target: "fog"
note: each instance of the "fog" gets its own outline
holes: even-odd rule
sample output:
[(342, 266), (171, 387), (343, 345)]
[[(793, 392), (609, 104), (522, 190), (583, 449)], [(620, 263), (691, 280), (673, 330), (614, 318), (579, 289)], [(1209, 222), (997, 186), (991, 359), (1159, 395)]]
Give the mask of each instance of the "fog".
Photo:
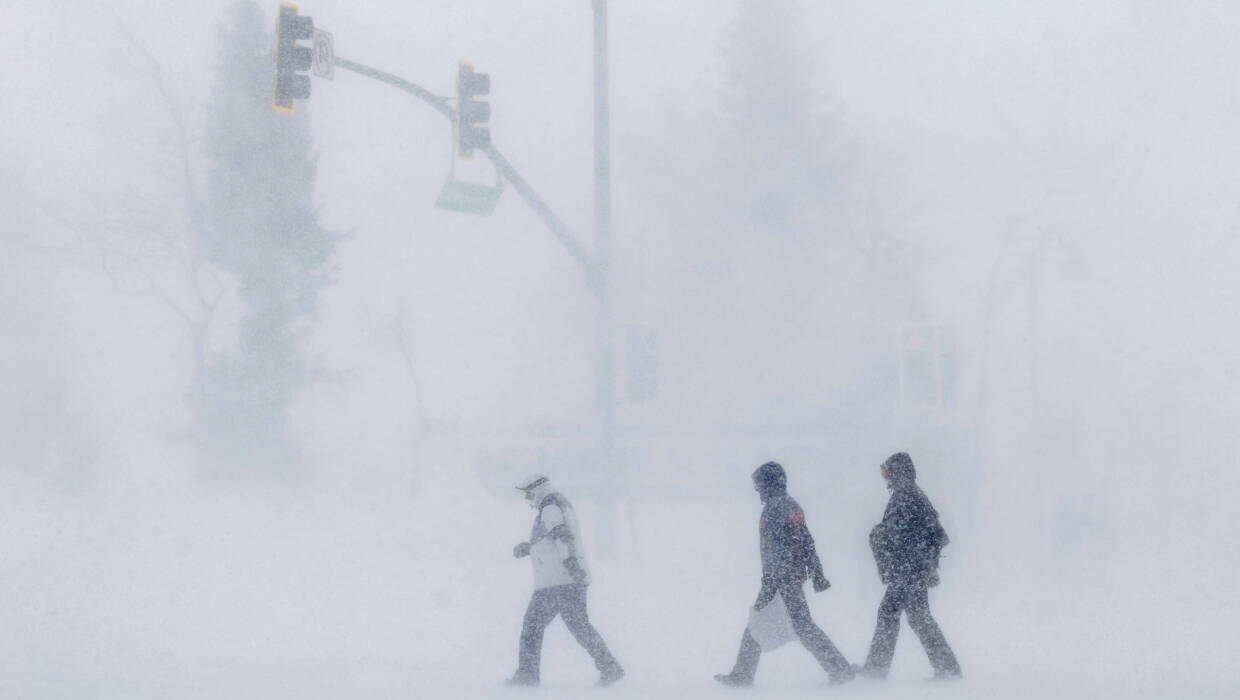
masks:
[[(764, 657), (753, 693), (792, 698), (832, 691), (856, 697), (1230, 697), (1240, 683), (1237, 520), (1240, 393), (1240, 198), (1239, 6), (1224, 2), (909, 2), (709, 0), (608, 2), (613, 429), (596, 395), (601, 318), (592, 275), (507, 181), (490, 216), (435, 207), (447, 177), (488, 186), (500, 179), (489, 157), (457, 158), (452, 123), (421, 99), (338, 66), (287, 114), (269, 108), (278, 3), (0, 0), (0, 254), (2, 258), (0, 397), (0, 688), (10, 697), (503, 697), (531, 587), (528, 563), (511, 558), (534, 516), (513, 486), (528, 472), (545, 472), (576, 506), (592, 571), (590, 615), (629, 675), (608, 693), (629, 697), (724, 697), (710, 676), (729, 670), (761, 575), (753, 469), (771, 459), (785, 465), (833, 587), (808, 599), (816, 620), (854, 664), (865, 660), (882, 590), (866, 538), (888, 499), (878, 466), (892, 452), (909, 452), (951, 538), (930, 603), (965, 672), (958, 683), (924, 683), (931, 666), (906, 624), (888, 681), (824, 690), (825, 675), (796, 643)], [(453, 96), (458, 60), (490, 75), (491, 140), (589, 255), (596, 255), (593, 3), (303, 0), (297, 9), (333, 36), (336, 56), (389, 72), (441, 96)], [(561, 698), (594, 692), (590, 660), (557, 621), (546, 633), (541, 692)], [(266, 52), (247, 65), (238, 45)]]

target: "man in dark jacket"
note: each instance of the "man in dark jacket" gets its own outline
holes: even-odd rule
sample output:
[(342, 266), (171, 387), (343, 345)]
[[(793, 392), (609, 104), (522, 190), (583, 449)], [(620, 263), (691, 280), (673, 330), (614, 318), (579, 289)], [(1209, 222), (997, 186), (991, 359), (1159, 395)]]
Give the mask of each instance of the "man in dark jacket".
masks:
[[(761, 610), (779, 594), (787, 610), (797, 637), (827, 672), (832, 683), (841, 683), (852, 679), (855, 672), (828, 637), (813, 621), (804, 595), (803, 583), (812, 578), (815, 591), (821, 592), (831, 586), (824, 575), (804, 513), (798, 503), (786, 493), (786, 473), (778, 463), (769, 462), (759, 467), (753, 474), (754, 486), (764, 504), (760, 521), (760, 536), (762, 567), (762, 584), (753, 610)], [(728, 674), (715, 675), (716, 681), (731, 686), (751, 686), (763, 651), (746, 627), (733, 671)]]
[(882, 520), (871, 532), (870, 540), (881, 580), (888, 588), (879, 608), (877, 626), (863, 674), (872, 678), (885, 678), (890, 666), (899, 630), (901, 612), (907, 612), (909, 623), (921, 642), (935, 670), (935, 678), (957, 678), (962, 673), (953, 652), (929, 610), (927, 589), (938, 584), (938, 563), (940, 551), (949, 541), (935, 510), (916, 482), (916, 472), (909, 454), (901, 452), (893, 455), (884, 462), (880, 470), (891, 491), (891, 496)]

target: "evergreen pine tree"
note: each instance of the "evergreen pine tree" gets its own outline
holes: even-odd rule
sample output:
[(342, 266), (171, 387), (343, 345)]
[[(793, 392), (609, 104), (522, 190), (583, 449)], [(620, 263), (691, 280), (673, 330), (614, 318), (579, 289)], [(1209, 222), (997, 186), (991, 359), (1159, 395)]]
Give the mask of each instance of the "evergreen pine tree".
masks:
[(846, 403), (839, 396), (888, 396), (895, 402), (894, 360), (889, 353), (891, 326), (924, 319), (918, 263), (895, 212), (895, 199), (886, 182), (873, 177), (847, 133), (840, 102), (831, 94), (819, 57), (806, 47), (806, 10), (803, 0), (737, 0), (735, 20), (723, 44), (724, 84), (720, 101), (721, 140), (716, 156), (723, 205), (729, 213), (722, 235), (733, 233), (749, 244), (765, 243), (758, 250), (769, 255), (768, 278), (760, 280), (771, 300), (772, 333), (804, 333), (833, 367), (850, 368), (834, 380), (839, 388), (833, 397), (840, 404), (819, 406), (830, 413)]
[(732, 190), (728, 197), (740, 222), (787, 240), (801, 241), (838, 191), (842, 164), (841, 127), (823, 89), (818, 67), (811, 54), (802, 47), (804, 12), (796, 0), (739, 0), (736, 19), (724, 49), (725, 86), (720, 102), (727, 141), (725, 170), (738, 174), (724, 185)]
[(207, 154), (209, 165), (206, 200), (200, 232), (204, 254), (214, 264), (235, 276), (244, 309), (235, 350), (216, 356), (193, 393), (202, 436), (210, 454), (220, 462), (247, 469), (276, 472), (292, 470), (297, 461), (288, 430), (290, 403), (311, 378), (300, 345), (312, 323), (320, 293), (332, 280), (331, 258), (339, 234), (322, 229), (313, 202), (316, 161), (304, 103), (293, 115), (271, 109), (274, 36), (266, 31), (262, 14), (253, 0), (240, 0), (218, 32), (221, 50), (207, 118)]
[(715, 171), (732, 175), (721, 179), (734, 224), (796, 247), (800, 261), (812, 267), (805, 272), (835, 278), (840, 301), (851, 295), (878, 324), (921, 319), (924, 310), (914, 253), (898, 218), (895, 199), (886, 182), (874, 183), (847, 135), (839, 102), (830, 94), (820, 61), (805, 47), (806, 14), (802, 0), (738, 0), (736, 18), (724, 47), (725, 86), (721, 96), (724, 147), (718, 150), (722, 161)]

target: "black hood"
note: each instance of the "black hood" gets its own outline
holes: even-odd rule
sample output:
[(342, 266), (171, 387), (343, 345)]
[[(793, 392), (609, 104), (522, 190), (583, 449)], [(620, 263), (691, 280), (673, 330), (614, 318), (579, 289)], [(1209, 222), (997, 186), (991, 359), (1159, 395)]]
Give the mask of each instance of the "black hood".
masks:
[(896, 488), (913, 484), (916, 479), (916, 470), (910, 456), (903, 451), (892, 455), (884, 462), (883, 467), (888, 471), (891, 487)]
[(772, 497), (785, 494), (787, 489), (787, 479), (786, 474), (782, 466), (775, 462), (767, 462), (759, 467), (752, 475), (755, 487), (764, 502)]

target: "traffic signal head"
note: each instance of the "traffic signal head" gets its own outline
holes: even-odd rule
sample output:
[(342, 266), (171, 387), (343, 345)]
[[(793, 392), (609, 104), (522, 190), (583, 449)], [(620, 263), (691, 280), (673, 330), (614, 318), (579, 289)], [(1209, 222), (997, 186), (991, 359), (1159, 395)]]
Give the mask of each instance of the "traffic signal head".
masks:
[(307, 99), (311, 91), (310, 76), (301, 74), (309, 70), (313, 63), (312, 48), (298, 44), (298, 40), (311, 39), (314, 35), (314, 24), (310, 17), (299, 16), (297, 6), (283, 1), (280, 5), (277, 29), (276, 60), (275, 80), (273, 94), (273, 107), (280, 110), (292, 112), (295, 99)]
[(457, 150), (462, 157), (470, 157), (474, 149), (487, 147), (491, 144), (489, 129), (481, 125), (489, 121), (491, 114), (490, 104), (477, 99), (488, 94), (490, 89), (490, 79), (488, 74), (476, 73), (471, 64), (460, 62), (458, 66), (457, 83), (457, 115), (456, 124)]

